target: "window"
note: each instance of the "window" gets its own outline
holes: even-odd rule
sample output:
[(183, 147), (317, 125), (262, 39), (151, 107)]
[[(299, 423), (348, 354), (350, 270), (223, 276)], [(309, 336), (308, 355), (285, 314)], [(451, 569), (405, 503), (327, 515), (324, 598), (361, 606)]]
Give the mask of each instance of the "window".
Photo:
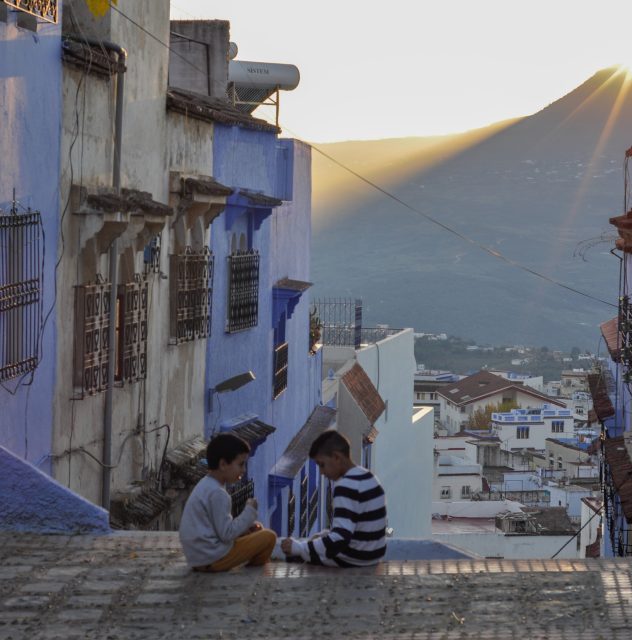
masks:
[(461, 497), (464, 498), (470, 498), (471, 496), (471, 487), (468, 485), (464, 486), (462, 486), (461, 491)]
[(257, 326), (258, 322), (259, 268), (260, 257), (257, 250), (236, 250), (228, 257), (229, 265), (229, 274), (227, 332), (231, 333)]
[(273, 383), (273, 399), (275, 399), (281, 395), (287, 388), (288, 384), (288, 352), (289, 346), (286, 341), (275, 348), (273, 358), (274, 362)]
[[(104, 391), (108, 388), (108, 377), (109, 359), (108, 350), (110, 321), (109, 317), (111, 285), (107, 283), (83, 285), (76, 287), (75, 311), (76, 337), (74, 383), (81, 393), (91, 395)], [(117, 290), (115, 322), (115, 356), (114, 377), (115, 381), (132, 383), (146, 378), (147, 368), (147, 299), (148, 293), (147, 282), (138, 278), (136, 281), (120, 285)]]
[(58, 19), (58, 0), (5, 0), (5, 3), (19, 11), (30, 14), (41, 20), (52, 23), (57, 23)]
[(440, 498), (443, 499), (450, 499), (451, 497), (451, 487), (447, 486), (443, 486), (445, 487), (441, 487), (441, 491)]
[(19, 212), (15, 203), (8, 214), (0, 214), (0, 382), (20, 377), (36, 369), (39, 359), (39, 341), (42, 305), (42, 254), (43, 248), (40, 213), (31, 211)]
[(119, 285), (117, 299), (116, 355), (115, 380), (133, 383), (146, 378), (147, 368), (147, 332), (148, 290), (147, 281), (138, 280), (134, 282)]
[(564, 431), (564, 421), (562, 420), (553, 420), (552, 423), (552, 433), (563, 433)]
[(561, 456), (559, 456), (557, 460), (558, 460), (558, 470), (564, 469), (563, 468), (563, 461)]
[(519, 439), (528, 439), (529, 437), (530, 428), (527, 426), (519, 426), (516, 430), (516, 438)]
[(248, 499), (254, 497), (254, 480), (249, 480), (244, 473), (244, 477), (236, 483), (227, 486), (227, 493), (231, 496), (232, 506), (232, 514), (233, 518), (237, 517), (244, 509)]
[(184, 254), (170, 255), (170, 336), (173, 343), (178, 344), (208, 337), (211, 330), (211, 313), (214, 259), (212, 254), (207, 248), (195, 253), (188, 247)]
[(437, 398), (437, 393), (435, 392), (430, 392), (429, 395), (429, 399), (432, 400), (436, 400)]

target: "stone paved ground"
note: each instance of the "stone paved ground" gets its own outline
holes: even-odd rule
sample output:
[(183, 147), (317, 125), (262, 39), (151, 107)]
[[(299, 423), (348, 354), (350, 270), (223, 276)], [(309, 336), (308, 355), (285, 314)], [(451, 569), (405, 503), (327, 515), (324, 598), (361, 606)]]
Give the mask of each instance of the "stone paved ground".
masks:
[(0, 640), (42, 640), (86, 638), (113, 640), (132, 638), (175, 639), (315, 638), (454, 639), (628, 639), (632, 638), (632, 564), (625, 560), (546, 561), (472, 560), (389, 562), (374, 568), (345, 571), (274, 562), (264, 568), (242, 569), (226, 574), (194, 574), (186, 567), (175, 534), (156, 533), (128, 534), (100, 537), (67, 537), (0, 534)]

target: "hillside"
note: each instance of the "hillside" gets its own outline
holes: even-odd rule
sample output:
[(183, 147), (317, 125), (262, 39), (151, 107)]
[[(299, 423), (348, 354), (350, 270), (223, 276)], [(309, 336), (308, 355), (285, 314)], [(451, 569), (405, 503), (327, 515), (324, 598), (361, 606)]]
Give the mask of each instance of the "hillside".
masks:
[[(619, 262), (609, 254), (612, 242), (598, 244), (582, 257), (576, 254), (582, 243), (603, 234), (614, 236), (607, 218), (621, 213), (623, 192), (622, 166), (625, 149), (632, 145), (632, 99), (627, 75), (616, 67), (598, 72), (581, 86), (534, 115), (471, 132), (450, 136), (318, 145), (320, 149), (442, 223), (520, 263), (565, 284), (616, 304)], [(598, 351), (598, 324), (616, 313), (615, 309), (550, 284), (493, 257), (383, 195), (314, 151), (314, 234), (313, 261), (314, 295), (358, 296), (364, 298), (366, 323), (386, 322), (393, 326), (411, 326), (421, 331), (442, 331), (491, 344), (521, 342), (567, 348), (576, 345)]]

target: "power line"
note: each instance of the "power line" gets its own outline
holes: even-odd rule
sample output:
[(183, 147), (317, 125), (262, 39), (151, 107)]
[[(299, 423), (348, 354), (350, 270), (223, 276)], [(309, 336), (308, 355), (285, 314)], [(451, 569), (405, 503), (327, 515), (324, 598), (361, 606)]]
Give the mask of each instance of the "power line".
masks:
[[(423, 217), (430, 222), (487, 253), (491, 256), (515, 268), (523, 271), (543, 280), (548, 283), (607, 306), (618, 309), (618, 305), (607, 301), (565, 284), (520, 263), (508, 257), (496, 250), (460, 232), (430, 215), (413, 206), (333, 157), (315, 145), (305, 141), (291, 130), (286, 127), (281, 127), (286, 131), (290, 132), (297, 140), (306, 144), (324, 157), (371, 187), (414, 213)], [(175, 51), (171, 47), (120, 10), (110, 2), (110, 7), (119, 14), (171, 52), (183, 60), (194, 69), (206, 76), (207, 72), (201, 69), (192, 63), (184, 56)]]

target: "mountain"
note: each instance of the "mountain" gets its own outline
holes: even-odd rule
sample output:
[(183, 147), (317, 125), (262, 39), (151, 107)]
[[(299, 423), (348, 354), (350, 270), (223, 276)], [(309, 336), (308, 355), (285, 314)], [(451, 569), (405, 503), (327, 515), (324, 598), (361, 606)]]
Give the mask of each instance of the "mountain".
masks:
[[(491, 255), (478, 245), (484, 245), (529, 269), (616, 306), (620, 262), (610, 253), (615, 233), (607, 218), (622, 213), (624, 153), (632, 143), (632, 96), (627, 72), (617, 66), (599, 71), (580, 86), (534, 115), (501, 123), (483, 129), (449, 136), (321, 144), (313, 150), (314, 214), (313, 268), (314, 296), (362, 297), (366, 324), (387, 323), (394, 327), (413, 326), (417, 331), (446, 332), (483, 343), (543, 345), (570, 349), (573, 345), (598, 351), (600, 323), (616, 314), (616, 308), (557, 286)], [(330, 156), (411, 206), (470, 239), (465, 240), (402, 205), (351, 174), (322, 154)]]

